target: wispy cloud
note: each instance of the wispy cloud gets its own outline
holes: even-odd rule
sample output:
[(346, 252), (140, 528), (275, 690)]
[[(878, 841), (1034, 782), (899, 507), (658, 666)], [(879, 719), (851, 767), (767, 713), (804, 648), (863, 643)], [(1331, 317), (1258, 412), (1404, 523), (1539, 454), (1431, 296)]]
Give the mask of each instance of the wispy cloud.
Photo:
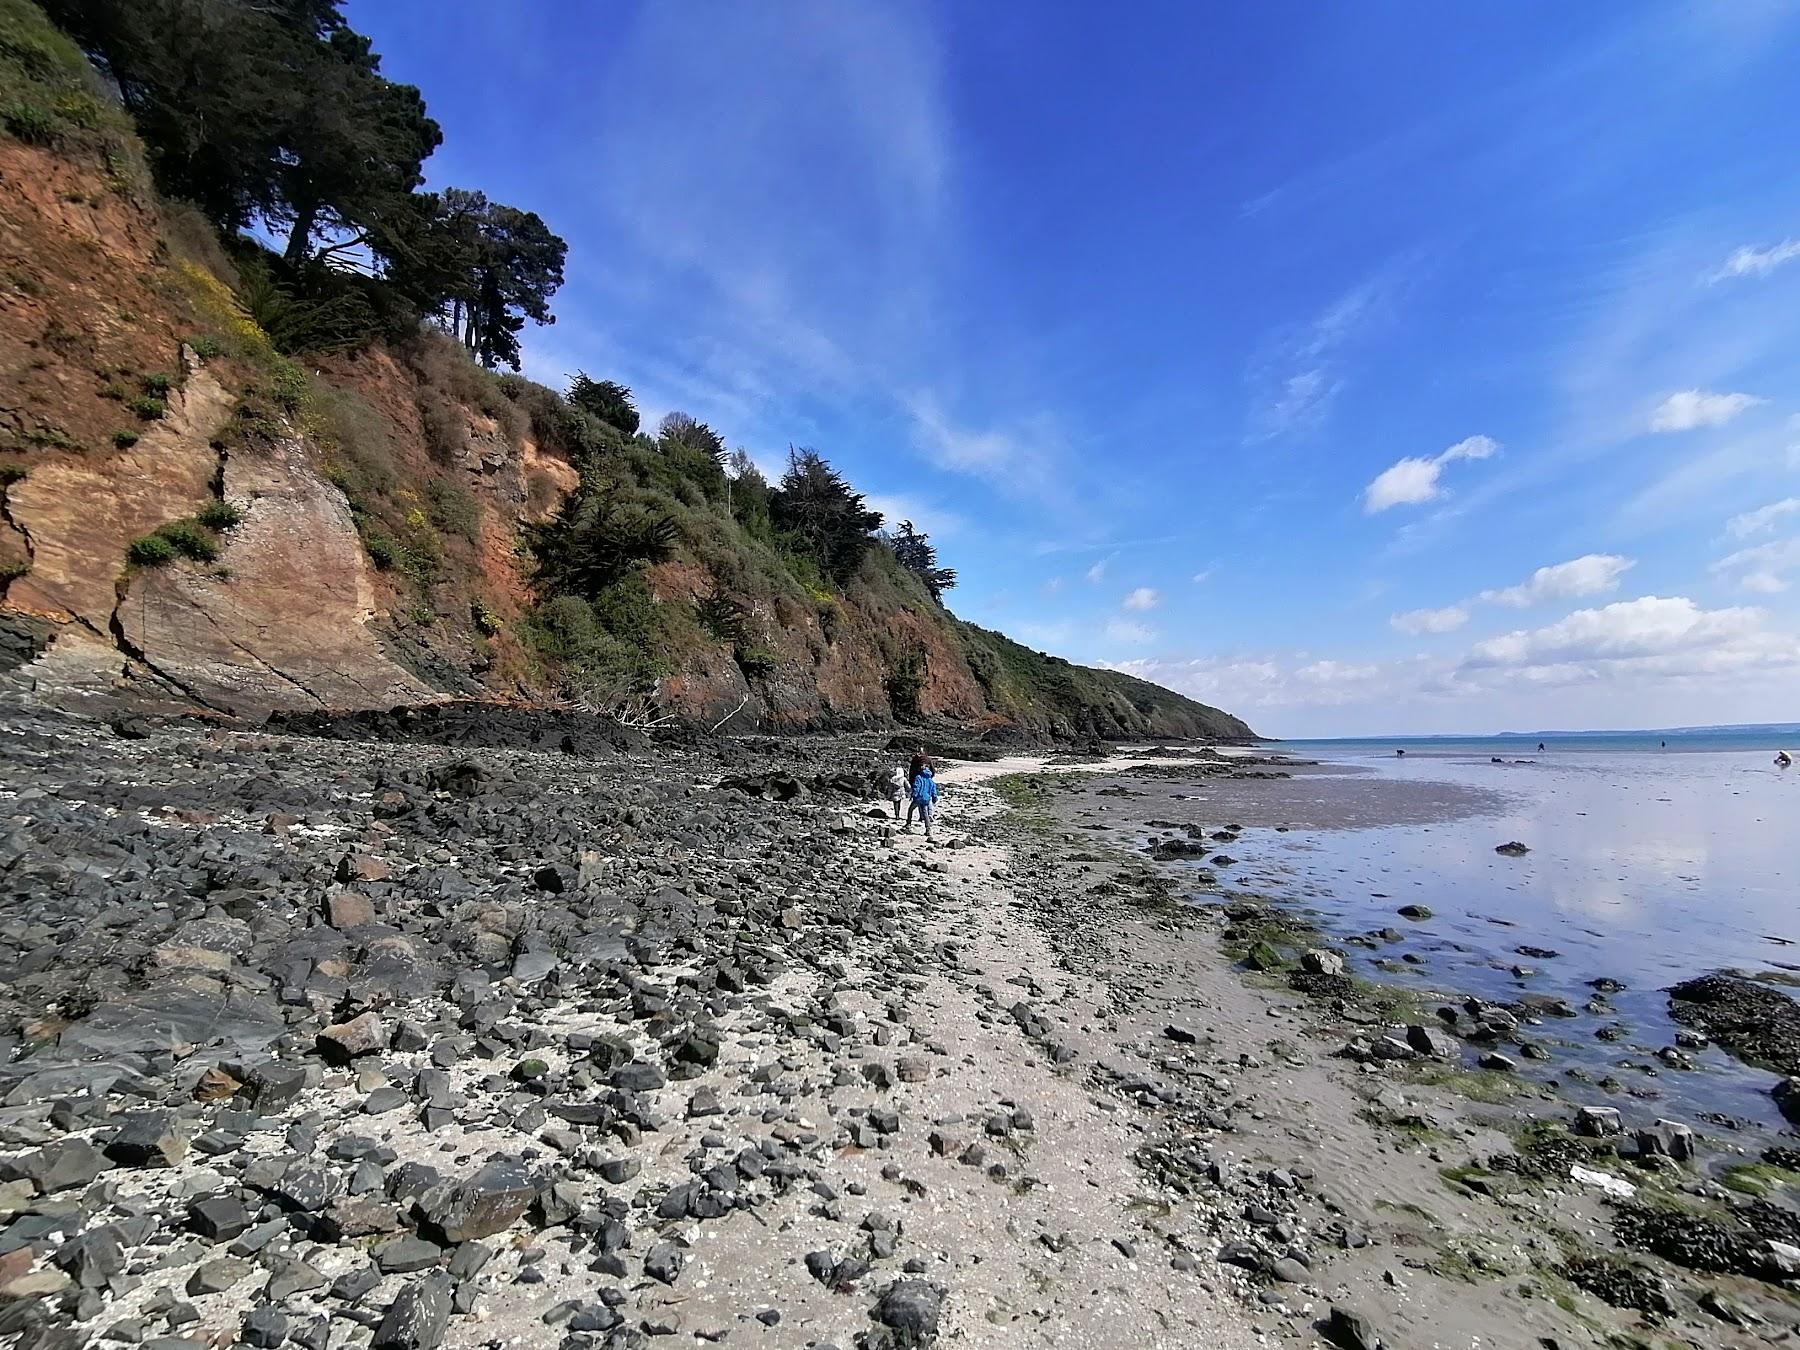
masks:
[(1104, 578), (1111, 560), (1110, 556), (1101, 558), (1089, 567), (1084, 574), (1090, 584), (1099, 584)]
[(1442, 495), (1441, 476), (1445, 466), (1460, 460), (1483, 460), (1497, 454), (1501, 448), (1498, 442), (1484, 435), (1467, 437), (1432, 458), (1410, 457), (1401, 459), (1382, 472), (1368, 485), (1363, 494), (1363, 508), (1366, 514), (1375, 514), (1402, 505), (1418, 504), (1433, 500)]
[(1800, 567), (1800, 538), (1790, 538), (1737, 551), (1713, 563), (1710, 570), (1715, 574), (1735, 577), (1736, 584), (1744, 590), (1758, 594), (1775, 594), (1788, 590), (1788, 575)]
[(1761, 277), (1788, 263), (1800, 258), (1800, 240), (1788, 239), (1779, 243), (1763, 247), (1745, 246), (1737, 248), (1710, 279), (1714, 282), (1744, 277)]
[(903, 401), (915, 424), (914, 442), (921, 451), (941, 468), (983, 479), (1010, 495), (1045, 501), (1061, 501), (1064, 484), (1055, 469), (1060, 437), (1047, 418), (1041, 416), (1014, 428), (966, 426), (950, 419), (934, 392), (920, 391), (908, 395)]
[(1749, 409), (1765, 402), (1762, 398), (1741, 392), (1717, 393), (1694, 388), (1670, 394), (1656, 408), (1649, 419), (1649, 431), (1660, 433), (1680, 432), (1728, 423)]
[(1726, 532), (1735, 538), (1743, 539), (1768, 532), (1784, 519), (1800, 511), (1800, 498), (1791, 496), (1750, 511), (1735, 516), (1726, 523)]
[(1478, 598), (1485, 602), (1521, 608), (1553, 600), (1585, 597), (1616, 590), (1624, 573), (1635, 565), (1635, 559), (1609, 554), (1589, 554), (1569, 561), (1537, 568), (1525, 582), (1508, 587), (1481, 591)]
[(910, 521), (920, 531), (940, 541), (952, 539), (969, 531), (969, 520), (956, 512), (905, 494), (870, 494), (865, 498), (869, 507), (880, 512), (889, 528), (897, 527), (902, 521)]
[(1393, 614), (1389, 620), (1390, 626), (1397, 631), (1412, 636), (1449, 633), (1466, 625), (1470, 617), (1467, 610), (1459, 606), (1451, 606), (1438, 609), (1422, 609)]
[(1216, 569), (1210, 567), (1194, 574), (1191, 578), (1191, 582), (1196, 585), (1203, 584), (1213, 576)]
[(1155, 640), (1157, 635), (1154, 629), (1139, 622), (1114, 619), (1105, 624), (1104, 633), (1107, 639), (1116, 643), (1128, 645), (1143, 645)]
[(1251, 444), (1303, 436), (1322, 427), (1336, 398), (1348, 383), (1344, 368), (1348, 348), (1354, 340), (1387, 317), (1401, 270), (1393, 266), (1343, 293), (1312, 319), (1276, 332), (1252, 362), (1250, 378), (1253, 391), (1248, 440)]
[(1158, 591), (1150, 587), (1138, 587), (1127, 594), (1122, 602), (1122, 607), (1127, 610), (1143, 612), (1156, 608), (1160, 598)]

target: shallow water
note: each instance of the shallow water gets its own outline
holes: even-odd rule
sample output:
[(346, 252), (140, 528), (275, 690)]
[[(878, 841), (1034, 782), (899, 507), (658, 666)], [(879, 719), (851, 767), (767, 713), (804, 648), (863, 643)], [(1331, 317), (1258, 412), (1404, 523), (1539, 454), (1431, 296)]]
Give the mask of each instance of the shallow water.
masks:
[[(1214, 822), (1242, 818), (1246, 833), (1223, 847), (1238, 862), (1215, 869), (1226, 887), (1299, 900), (1318, 912), (1322, 926), (1336, 938), (1397, 926), (1407, 939), (1374, 952), (1348, 947), (1359, 970), (1384, 981), (1512, 999), (1525, 992), (1561, 995), (1579, 1010), (1593, 995), (1588, 982), (1606, 976), (1629, 986), (1609, 999), (1612, 1013), (1548, 1020), (1537, 1032), (1557, 1041), (1553, 1073), (1575, 1064), (1691, 1112), (1723, 1112), (1775, 1127), (1782, 1123), (1767, 1094), (1773, 1076), (1741, 1068), (1716, 1049), (1700, 1054), (1701, 1073), (1658, 1066), (1651, 1055), (1675, 1041), (1663, 989), (1688, 976), (1725, 966), (1764, 972), (1800, 971), (1800, 770), (1779, 771), (1764, 750), (1643, 753), (1564, 749), (1506, 764), (1446, 751), (1395, 758), (1389, 749), (1314, 748), (1334, 758), (1283, 783), (1136, 783), (1150, 793), (1114, 816)], [(1429, 905), (1434, 918), (1418, 925), (1397, 917), (1396, 909), (1411, 902)], [(1494, 847), (1512, 839), (1530, 846), (1522, 859), (1497, 855)], [(1372, 963), (1411, 953), (1421, 964), (1396, 971)], [(1623, 1024), (1629, 1033), (1614, 1042), (1595, 1038), (1600, 1027)], [(1604, 1093), (1576, 1084), (1571, 1095), (1602, 1102)], [(1519, 946), (1553, 949), (1555, 957), (1521, 956)]]

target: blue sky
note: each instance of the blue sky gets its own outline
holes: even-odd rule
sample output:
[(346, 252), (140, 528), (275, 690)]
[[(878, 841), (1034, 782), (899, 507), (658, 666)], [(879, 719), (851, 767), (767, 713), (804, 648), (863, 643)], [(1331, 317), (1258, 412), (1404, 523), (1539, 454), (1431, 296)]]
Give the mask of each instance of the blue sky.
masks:
[(791, 442), (824, 452), (885, 510), (926, 527), (961, 577), (955, 611), (1070, 659), (1121, 666), (1242, 714), (1264, 733), (1288, 736), (1800, 719), (1800, 81), (1800, 9), (1784, 3), (1137, 5), (1118, 11), (1051, 3), (496, 3), (492, 0), (350, 0), (351, 21), (374, 37), (389, 75), (419, 84), (447, 136), (430, 176), (539, 211), (571, 244), (558, 324), (526, 334), (527, 373), (556, 385), (577, 369), (630, 384), (648, 414), (687, 410), (773, 466)]

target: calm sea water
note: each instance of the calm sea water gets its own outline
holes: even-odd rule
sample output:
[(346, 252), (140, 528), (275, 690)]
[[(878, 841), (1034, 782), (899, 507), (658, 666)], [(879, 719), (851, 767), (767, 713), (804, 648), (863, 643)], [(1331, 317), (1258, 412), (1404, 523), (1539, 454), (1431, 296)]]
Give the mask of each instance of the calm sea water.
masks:
[[(1327, 926), (1340, 937), (1392, 925), (1407, 931), (1406, 944), (1356, 956), (1359, 964), (1412, 951), (1422, 965), (1399, 980), (1505, 998), (1527, 990), (1562, 995), (1579, 1008), (1593, 995), (1588, 982), (1606, 976), (1629, 986), (1609, 999), (1614, 1011), (1547, 1025), (1565, 1043), (1558, 1059), (1697, 1110), (1724, 1111), (1779, 1125), (1767, 1092), (1772, 1076), (1737, 1068), (1716, 1049), (1702, 1056), (1705, 1073), (1644, 1072), (1655, 1051), (1675, 1040), (1664, 989), (1687, 976), (1718, 968), (1800, 975), (1800, 768), (1782, 771), (1771, 760), (1784, 742), (1800, 757), (1800, 731), (1788, 727), (1670, 735), (1552, 738), (1516, 737), (1281, 743), (1279, 752), (1322, 761), (1348, 778), (1449, 782), (1497, 791), (1495, 808), (1433, 823), (1322, 830), (1258, 831), (1230, 885), (1299, 896), (1326, 916)], [(1394, 915), (1406, 903), (1426, 903), (1436, 915), (1428, 924), (1410, 924)], [(1494, 846), (1514, 839), (1530, 846), (1522, 859), (1496, 855)], [(1520, 945), (1551, 949), (1552, 957), (1521, 955)], [(1600, 1039), (1598, 1031), (1621, 1027), (1620, 1039)]]
[(1547, 753), (1565, 754), (1620, 753), (1715, 753), (1764, 751), (1772, 759), (1776, 750), (1785, 747), (1800, 757), (1800, 723), (1759, 726), (1650, 731), (1517, 733), (1493, 736), (1354, 738), (1273, 742), (1270, 747), (1283, 753), (1362, 757), (1369, 754), (1393, 756), (1395, 749), (1404, 749), (1408, 755), (1443, 756), (1469, 755), (1510, 757), (1536, 753), (1537, 744), (1544, 743)]

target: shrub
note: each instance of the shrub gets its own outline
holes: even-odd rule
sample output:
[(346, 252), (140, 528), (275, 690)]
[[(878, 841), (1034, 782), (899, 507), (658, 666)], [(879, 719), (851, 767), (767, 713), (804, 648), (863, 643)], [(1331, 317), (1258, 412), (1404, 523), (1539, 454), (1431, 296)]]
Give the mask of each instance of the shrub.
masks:
[(913, 648), (890, 660), (885, 685), (893, 713), (897, 718), (910, 719), (919, 714), (919, 699), (923, 689), (926, 670), (926, 654), (923, 649)]
[(201, 359), (213, 359), (222, 354), (224, 349), (222, 342), (217, 338), (209, 334), (195, 334), (181, 340)]
[(428, 390), (420, 406), (421, 424), (428, 451), (434, 461), (446, 465), (455, 464), (467, 451), (467, 427), (461, 410)]
[(223, 532), (233, 529), (243, 521), (243, 511), (234, 503), (225, 499), (219, 499), (207, 503), (197, 514), (195, 518), (199, 523), (214, 531)]
[(498, 633), (502, 626), (499, 614), (484, 600), (478, 598), (471, 602), (471, 619), (478, 632), (486, 636), (492, 636)]
[(174, 378), (165, 372), (153, 372), (143, 376), (141, 382), (144, 392), (148, 394), (159, 398), (167, 395), (174, 386)]
[(141, 419), (147, 421), (162, 419), (166, 413), (166, 405), (163, 399), (150, 395), (141, 395), (127, 401), (126, 407)]
[(390, 496), (396, 489), (398, 478), (386, 422), (364, 399), (349, 390), (321, 389), (312, 406), (315, 434), (326, 450), (331, 478), (355, 503), (376, 496)]
[(394, 569), (400, 561), (400, 547), (392, 538), (381, 532), (372, 529), (365, 532), (363, 536), (364, 547), (374, 565), (380, 570), (386, 571)]
[(118, 430), (112, 434), (112, 444), (119, 449), (127, 449), (136, 444), (140, 438), (139, 433), (133, 430)]
[(156, 533), (170, 545), (176, 553), (197, 561), (210, 562), (217, 560), (219, 547), (216, 537), (197, 520), (181, 520), (162, 526)]
[(174, 545), (159, 532), (133, 539), (127, 548), (126, 555), (129, 563), (141, 567), (161, 566), (173, 560), (177, 554)]
[(472, 542), (478, 540), (481, 515), (480, 506), (468, 491), (455, 483), (440, 479), (433, 479), (426, 488), (428, 514), (431, 521), (438, 529), (460, 535)]
[(284, 359), (276, 362), (268, 387), (268, 394), (283, 410), (292, 415), (309, 406), (312, 392), (311, 383), (304, 370), (294, 362)]
[(0, 559), (0, 586), (29, 574), (32, 564), (26, 559)]
[(715, 639), (736, 646), (744, 645), (750, 637), (750, 613), (740, 602), (727, 595), (715, 594), (697, 599), (695, 606), (698, 618), (703, 629)]
[(58, 124), (55, 114), (48, 108), (39, 104), (18, 100), (0, 107), (0, 122), (9, 134), (22, 141), (35, 144), (49, 144), (56, 139)]
[(774, 672), (777, 666), (777, 656), (771, 649), (759, 644), (737, 646), (734, 652), (736, 662), (745, 675), (752, 678), (764, 677)]

